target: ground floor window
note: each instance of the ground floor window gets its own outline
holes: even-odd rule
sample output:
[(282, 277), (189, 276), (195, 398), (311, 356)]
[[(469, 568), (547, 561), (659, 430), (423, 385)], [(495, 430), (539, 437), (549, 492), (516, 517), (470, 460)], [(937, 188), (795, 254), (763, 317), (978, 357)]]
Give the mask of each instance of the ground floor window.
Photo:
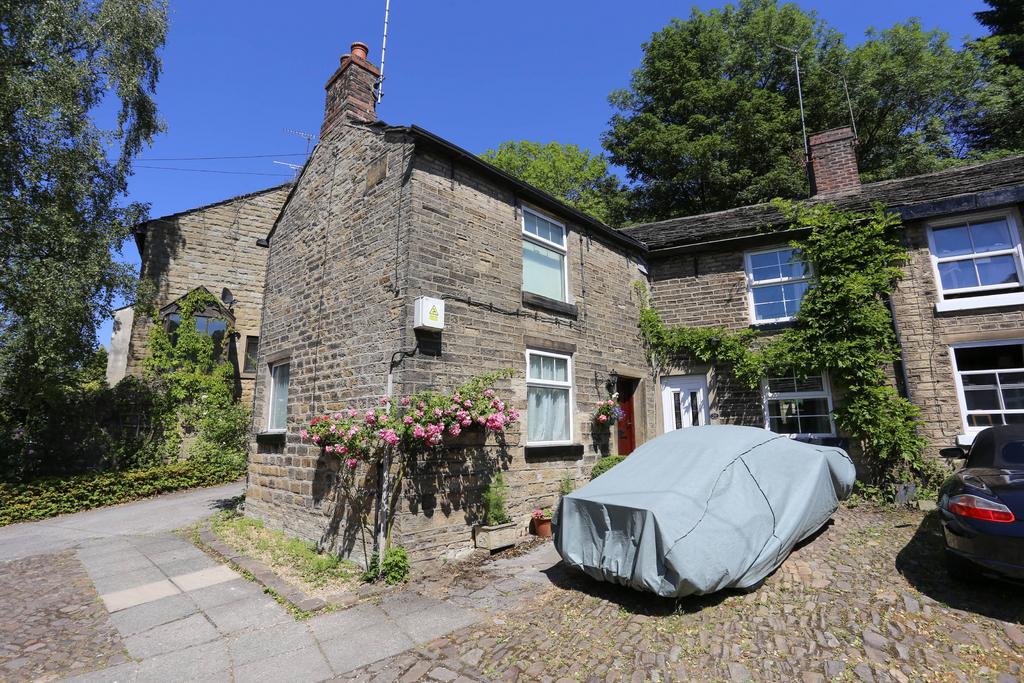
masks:
[(1006, 343), (964, 345), (953, 348), (953, 359), (958, 395), (966, 427), (973, 430), (999, 425), (1024, 423), (1024, 342), (1015, 341)]
[(775, 433), (799, 436), (833, 436), (835, 432), (832, 416), (832, 399), (827, 376), (823, 374), (817, 374), (802, 378), (795, 373), (767, 378), (764, 382), (765, 426)]
[(572, 442), (572, 381), (571, 356), (531, 350), (527, 352), (527, 441), (528, 445), (566, 444)]
[(268, 431), (285, 431), (287, 422), (288, 389), (290, 369), (286, 362), (271, 366), (271, 375), (268, 420)]

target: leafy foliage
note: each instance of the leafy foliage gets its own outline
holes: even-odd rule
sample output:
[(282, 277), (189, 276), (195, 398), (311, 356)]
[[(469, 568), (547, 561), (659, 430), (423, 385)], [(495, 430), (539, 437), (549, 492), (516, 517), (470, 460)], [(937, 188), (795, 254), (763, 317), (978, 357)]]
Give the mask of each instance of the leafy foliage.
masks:
[(645, 44), (641, 67), (634, 72), (630, 88), (612, 93), (609, 99), (616, 110), (603, 141), (613, 163), (625, 166), (631, 185), (627, 220), (652, 220), (724, 209), (784, 197), (806, 196), (807, 186), (793, 54), (778, 46), (798, 47), (808, 129), (814, 131), (850, 124), (840, 73), (847, 77), (859, 136), (858, 153), (861, 173), (871, 181), (937, 170), (966, 157), (961, 127), (980, 86), (983, 64), (971, 50), (954, 51), (944, 33), (924, 30), (916, 19), (879, 32), (871, 31), (855, 49), (847, 47), (842, 36), (812, 13), (776, 0), (742, 0), (707, 12), (694, 9), (688, 20), (674, 20)]
[(618, 464), (625, 460), (625, 456), (613, 455), (609, 455), (601, 458), (596, 462), (591, 471), (590, 477), (592, 481), (602, 474), (603, 474)]
[(497, 149), (488, 150), (481, 156), (487, 161), (510, 174), (564, 201), (571, 206), (608, 224), (618, 224), (624, 209), (624, 198), (617, 178), (609, 172), (607, 160), (603, 155), (594, 154), (573, 144), (543, 143), (528, 141), (508, 141), (500, 144)]
[[(245, 461), (250, 417), (249, 409), (239, 404), (235, 394), (233, 365), (215, 361), (214, 339), (198, 330), (195, 324), (195, 316), (216, 302), (214, 297), (200, 288), (186, 296), (179, 304), (180, 323), (172, 336), (159, 322), (151, 327), (149, 342), (150, 355), (145, 362), (146, 376), (156, 389), (158, 418), (162, 425), (163, 440), (160, 455), (164, 459), (176, 458), (185, 450), (190, 457), (226, 461), (239, 466)], [(234, 331), (227, 329), (226, 340)]]
[(923, 457), (924, 439), (917, 434), (918, 410), (889, 384), (885, 368), (900, 357), (887, 300), (901, 277), (908, 253), (898, 240), (899, 219), (878, 206), (869, 212), (841, 211), (830, 205), (805, 206), (779, 201), (778, 206), (788, 218), (790, 228), (806, 232), (806, 237), (790, 242), (814, 269), (815, 283), (806, 294), (793, 326), (770, 336), (754, 331), (665, 326), (655, 310), (645, 302), (640, 318), (640, 330), (652, 362), (664, 367), (685, 358), (716, 364), (720, 372), (727, 368), (741, 381), (755, 389), (764, 376), (796, 372), (800, 377), (827, 371), (834, 384), (842, 389), (835, 415), (837, 426), (859, 444), (869, 469), (870, 483), (892, 496), (898, 483), (916, 478), (931, 486), (939, 471)]
[(387, 585), (395, 585), (404, 581), (408, 578), (410, 570), (410, 563), (407, 552), (404, 548), (393, 546), (386, 550), (383, 561), (380, 561), (378, 554), (374, 553), (369, 563), (368, 568), (361, 577), (364, 582), (373, 582), (379, 579), (383, 579)]
[(483, 508), (483, 522), (485, 526), (494, 526), (504, 524), (512, 521), (507, 509), (508, 487), (500, 470), (484, 491), (482, 498)]
[[(115, 263), (113, 255), (145, 212), (143, 205), (120, 205), (132, 159), (160, 128), (152, 95), (161, 68), (157, 53), (166, 37), (166, 9), (162, 0), (10, 0), (0, 3), (0, 283), (0, 432), (22, 430), (38, 457), (61, 460), (67, 450), (47, 436), (59, 428), (66, 393), (79, 390), (79, 373), (92, 357), (98, 325), (110, 315), (116, 294), (130, 295), (135, 279), (130, 265)], [(93, 117), (101, 104), (112, 112), (112, 125), (104, 130)], [(14, 469), (29, 473), (41, 470), (31, 460), (26, 464), (15, 463)]]
[(240, 469), (224, 462), (189, 460), (148, 467), (144, 469), (81, 475), (68, 477), (40, 479), (27, 483), (0, 483), (0, 526), (25, 521), (50, 517), (143, 498), (182, 489), (226, 483), (237, 479), (242, 473)]
[(991, 35), (968, 45), (968, 49), (975, 54), (984, 66), (983, 85), (972, 108), (964, 115), (964, 125), (971, 144), (980, 150), (994, 156), (1005, 150), (1024, 151), (1024, 89), (1021, 85), (1024, 81), (1024, 5), (1015, 0), (986, 0), (992, 9), (976, 13), (979, 22), (991, 29)]

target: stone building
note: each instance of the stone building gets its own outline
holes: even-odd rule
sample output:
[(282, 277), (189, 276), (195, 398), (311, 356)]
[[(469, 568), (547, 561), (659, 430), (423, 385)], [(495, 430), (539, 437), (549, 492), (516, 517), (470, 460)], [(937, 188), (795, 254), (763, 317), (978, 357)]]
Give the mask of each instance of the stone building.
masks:
[[(902, 346), (902, 364), (892, 372), (898, 387), (922, 410), (923, 432), (933, 453), (956, 442), (967, 444), (985, 426), (1024, 421), (1024, 265), (1021, 260), (1020, 207), (1024, 199), (1024, 157), (1016, 157), (907, 178), (861, 185), (857, 171), (854, 134), (848, 127), (810, 136), (812, 175), (818, 189), (811, 202), (830, 202), (843, 209), (862, 210), (877, 202), (903, 217), (903, 238), (912, 258), (892, 299), (897, 334)], [(813, 280), (787, 245), (795, 234), (765, 230), (785, 222), (771, 205), (764, 204), (629, 227), (625, 232), (646, 244), (653, 302), (667, 323), (771, 330), (790, 324), (803, 293)], [(675, 369), (659, 379), (661, 386), (694, 387), (710, 396), (702, 411), (710, 421), (761, 426), (811, 439), (830, 440), (840, 436), (830, 415), (838, 387), (831, 386), (828, 377), (767, 379), (761, 393), (737, 390), (708, 366)], [(667, 408), (660, 414), (677, 421)]]
[[(585, 479), (594, 460), (614, 449), (624, 453), (655, 433), (656, 390), (637, 337), (638, 298), (632, 283), (644, 278), (643, 245), (494, 168), (472, 154), (416, 126), (390, 126), (376, 120), (372, 90), (378, 73), (357, 43), (327, 84), (327, 110), (320, 139), (269, 235), (269, 252), (255, 406), (256, 436), (252, 447), (246, 511), (294, 533), (353, 554), (363, 554), (362, 513), (344, 500), (334, 483), (340, 460), (300, 441), (297, 431), (313, 417), (346, 406), (370, 406), (383, 394), (407, 395), (426, 388), (451, 389), (484, 371), (513, 367), (518, 375), (498, 387), (523, 411), (523, 422), (507, 434), (505, 445), (474, 443), (454, 449), (447, 461), (426, 463), (409, 479), (394, 530), (394, 542), (409, 549), (413, 560), (432, 560), (473, 548), (470, 523), (491, 463), (500, 462), (510, 488), (510, 512), (525, 530), (532, 508), (554, 504), (561, 478)], [(618, 388), (631, 415), (614, 432), (592, 426), (592, 406)], [(422, 295), (444, 303), (444, 329), (439, 331), (414, 330), (414, 305)], [(552, 378), (536, 377), (529, 369), (534, 358), (555, 368)], [(530, 403), (530, 394), (548, 396)]]
[[(741, 390), (707, 366), (672, 368), (657, 375), (649, 366), (637, 332), (639, 280), (667, 323), (771, 329), (789, 325), (813, 277), (785, 244), (796, 234), (764, 231), (783, 218), (768, 204), (641, 225), (617, 232), (419, 127), (387, 125), (376, 118), (374, 88), (380, 74), (357, 42), (328, 82), (322, 136), (262, 244), (268, 245), (246, 512), (303, 537), (358, 557), (366, 552), (371, 511), (338, 487), (339, 459), (301, 441), (298, 432), (312, 417), (346, 406), (367, 407), (383, 395), (407, 395), (426, 388), (450, 389), (482, 371), (511, 367), (518, 375), (499, 386), (524, 416), (502, 444), (471, 439), (419, 466), (407, 481), (392, 539), (419, 561), (454, 556), (470, 548), (479, 495), (495, 463), (507, 472), (512, 514), (524, 533), (532, 508), (553, 504), (561, 478), (583, 479), (598, 456), (626, 452), (660, 432), (702, 424), (731, 423), (766, 427), (804, 439), (839, 440), (831, 414), (837, 390), (827, 376), (767, 378), (761, 391)], [(904, 356), (892, 378), (923, 411), (930, 448), (968, 442), (985, 425), (1024, 420), (1024, 263), (1021, 258), (1019, 205), (1024, 199), (1024, 158), (1019, 157), (882, 183), (860, 184), (852, 130), (838, 129), (810, 137), (814, 200), (860, 210), (879, 202), (901, 215), (912, 260), (892, 302)], [(611, 431), (593, 427), (593, 404), (617, 389), (628, 418)], [(444, 304), (443, 330), (416, 329), (414, 309), (421, 296)], [(531, 374), (537, 357), (556, 368), (556, 380)]]
[[(220, 303), (196, 321), (217, 341), (225, 357), (236, 366), (240, 399), (249, 402), (253, 396), (267, 251), (256, 244), (270, 231), (291, 186), (285, 184), (150, 220), (135, 227), (134, 234), (141, 261), (140, 279), (151, 282), (155, 291), (154, 306), (161, 324), (174, 324), (176, 302), (197, 288), (206, 288)], [(148, 339), (153, 320), (151, 313), (125, 308), (117, 312), (108, 363), (107, 377), (112, 383), (127, 374), (141, 374), (148, 351)], [(235, 336), (224, 336), (229, 327), (235, 330)]]

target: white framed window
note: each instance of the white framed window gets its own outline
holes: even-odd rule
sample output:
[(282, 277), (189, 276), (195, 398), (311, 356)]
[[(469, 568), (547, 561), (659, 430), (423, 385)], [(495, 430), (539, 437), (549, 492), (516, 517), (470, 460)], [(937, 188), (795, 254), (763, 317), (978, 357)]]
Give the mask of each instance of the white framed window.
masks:
[(965, 429), (969, 433), (975, 433), (989, 426), (1024, 423), (1024, 340), (1013, 340), (955, 345), (950, 348), (957, 392)]
[(1018, 218), (1015, 210), (975, 215), (929, 224), (927, 230), (930, 255), (939, 296), (938, 310), (953, 310), (992, 305), (1024, 303), (1024, 262), (1022, 258)]
[(832, 414), (832, 397), (827, 374), (816, 374), (801, 378), (795, 372), (783, 376), (766, 378), (763, 382), (765, 424), (767, 429), (777, 433), (795, 436), (816, 437), (835, 436), (835, 430)]
[(567, 250), (567, 234), (565, 225), (525, 207), (522, 211), (523, 290), (535, 294), (559, 301), (568, 302)]
[(793, 320), (811, 283), (812, 275), (810, 267), (802, 261), (798, 251), (790, 247), (746, 252), (745, 265), (751, 320), (755, 323), (785, 322)]
[(268, 406), (268, 412), (267, 431), (282, 432), (286, 430), (287, 419), (288, 392), (290, 369), (290, 365), (286, 362), (270, 365), (270, 386)]
[(570, 356), (548, 352), (529, 350), (526, 352), (527, 372), (527, 445), (538, 445), (571, 444), (573, 437), (572, 360)]

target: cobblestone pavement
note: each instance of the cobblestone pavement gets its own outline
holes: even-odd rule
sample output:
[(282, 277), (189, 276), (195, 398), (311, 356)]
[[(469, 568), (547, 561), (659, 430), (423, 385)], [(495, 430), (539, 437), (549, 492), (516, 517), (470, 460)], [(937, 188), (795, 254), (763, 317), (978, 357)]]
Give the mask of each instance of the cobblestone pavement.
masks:
[(86, 671), (127, 661), (127, 654), (117, 631), (113, 626), (89, 577), (72, 551), (57, 554), (36, 556), (0, 564), (0, 681), (40, 680), (46, 682), (77, 671)]
[[(967, 586), (950, 582), (941, 564), (941, 539), (934, 516), (863, 508), (838, 510), (832, 525), (797, 551), (756, 591), (670, 601), (602, 584), (558, 567), (548, 570), (549, 586), (534, 585), (535, 598), (471, 628), (463, 629), (425, 646), (373, 664), (337, 680), (392, 682), (491, 680), (512, 681), (828, 681), (1019, 681), (1024, 673), (1024, 590), (985, 581)], [(432, 587), (455, 600), (495, 600), (485, 586), (458, 580)]]

